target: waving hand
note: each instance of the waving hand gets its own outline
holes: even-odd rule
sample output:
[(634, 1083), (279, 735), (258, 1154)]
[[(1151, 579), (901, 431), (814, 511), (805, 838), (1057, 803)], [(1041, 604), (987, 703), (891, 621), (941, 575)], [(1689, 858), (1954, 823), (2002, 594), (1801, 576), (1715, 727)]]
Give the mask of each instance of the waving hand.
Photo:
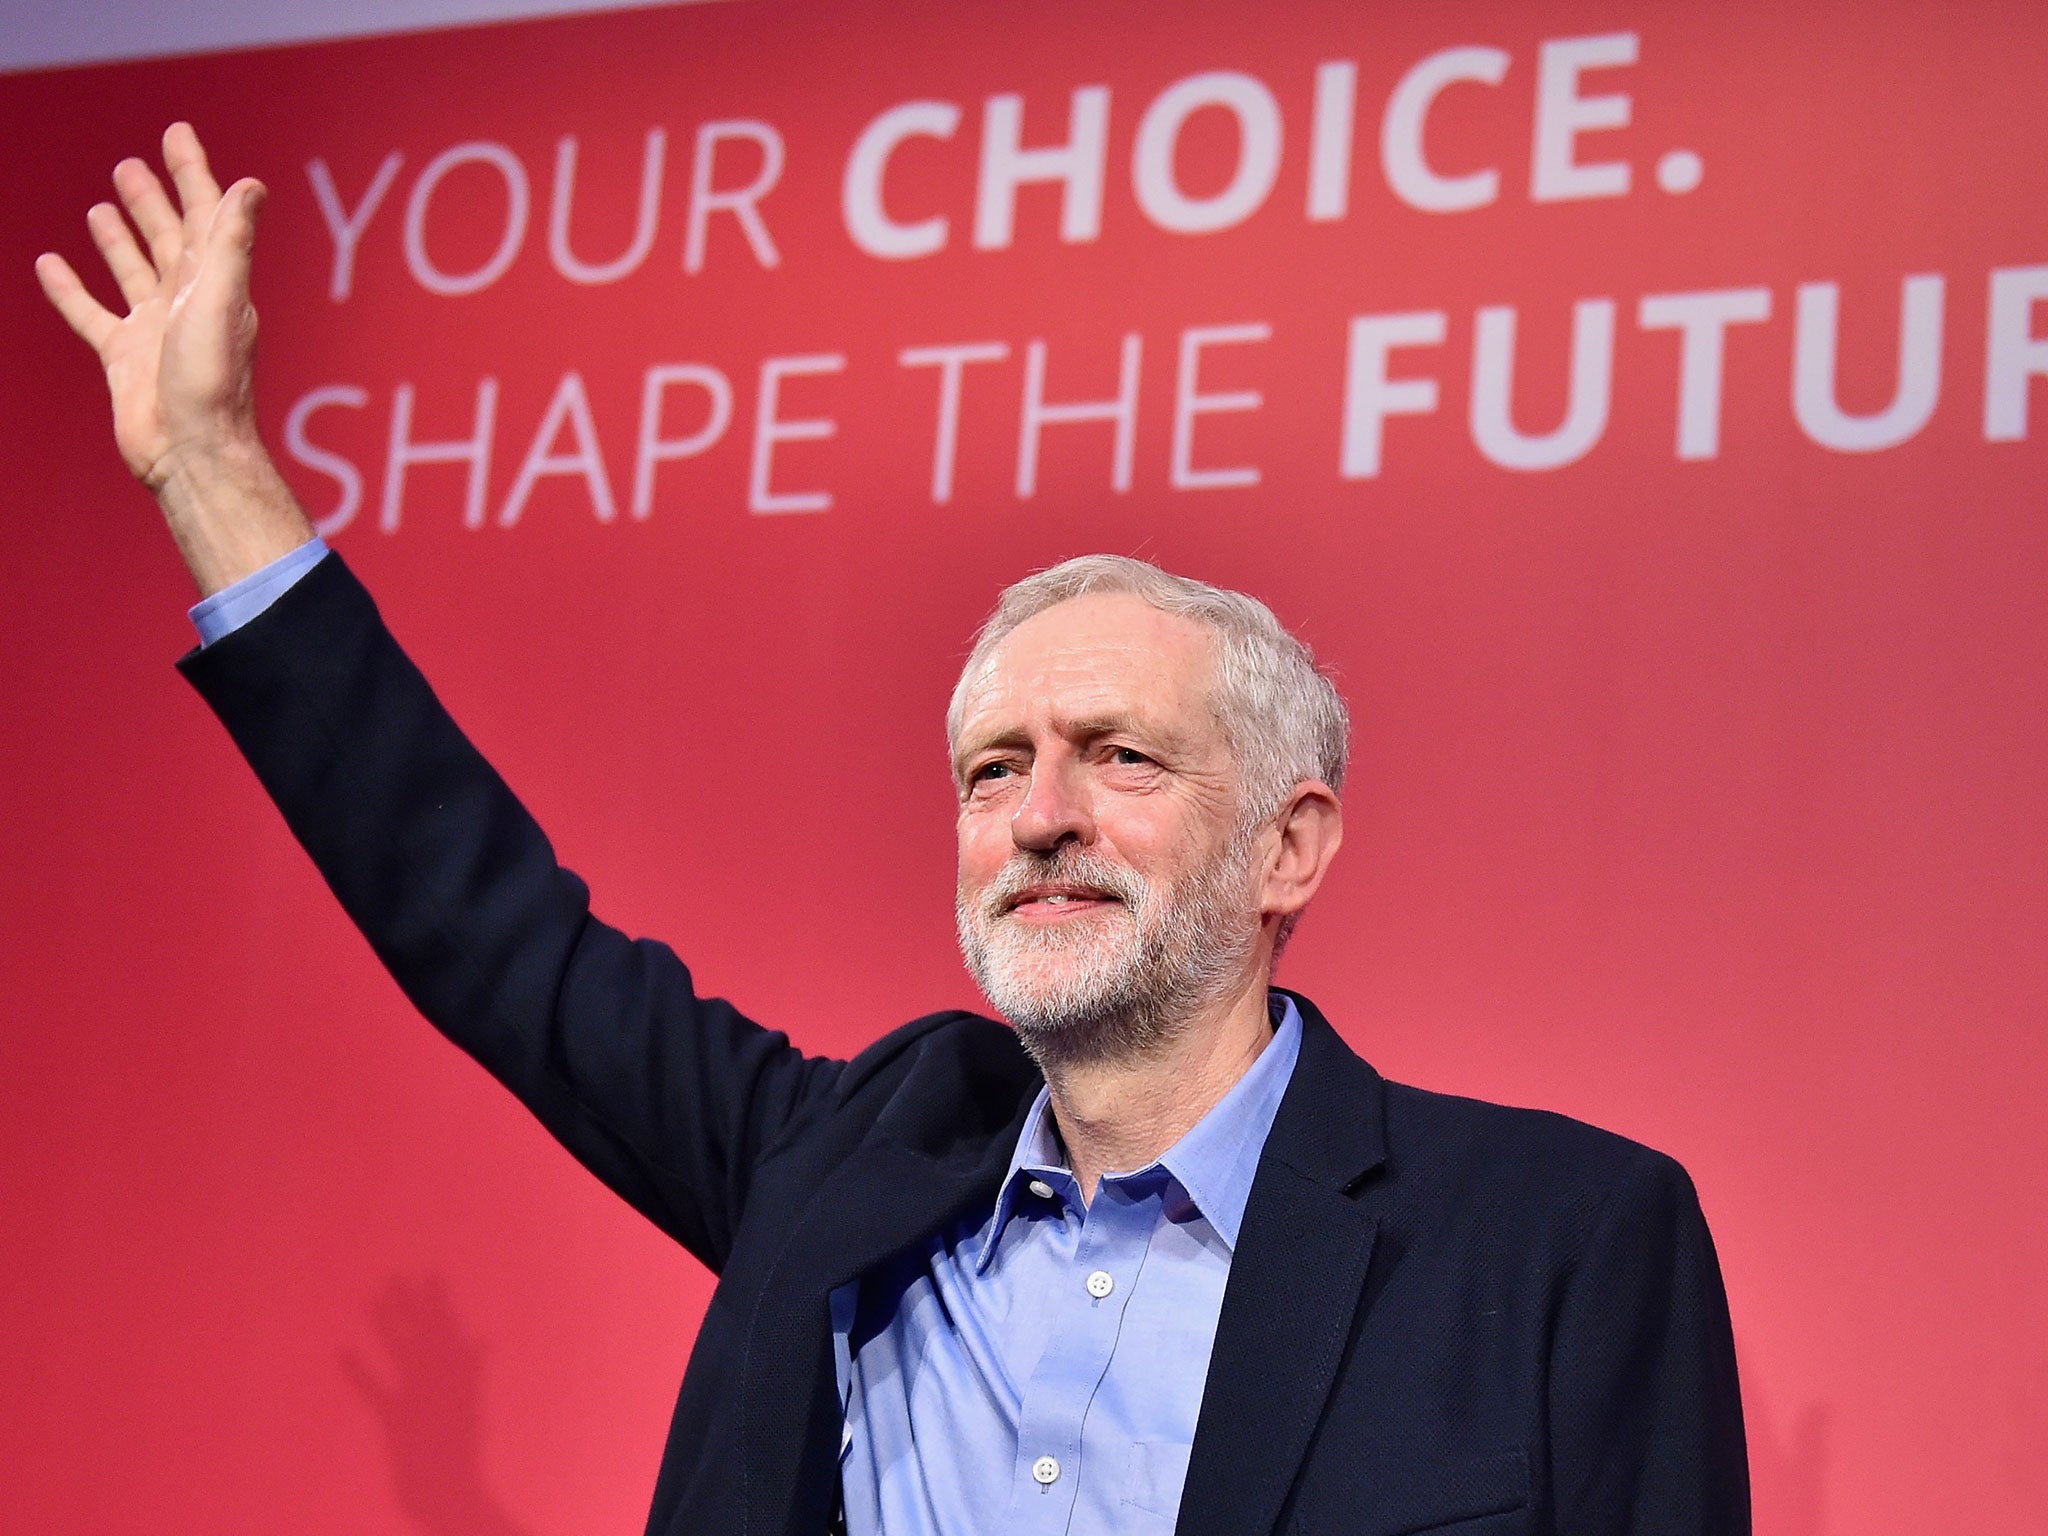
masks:
[(119, 317), (96, 300), (64, 257), (45, 253), (35, 264), (44, 292), (73, 330), (94, 349), (108, 377), (117, 446), (131, 471), (157, 496), (189, 568), (204, 594), (216, 591), (303, 543), (313, 532), (258, 438), (252, 400), (257, 322), (248, 287), (257, 216), (266, 192), (259, 182), (244, 178), (222, 193), (192, 127), (178, 122), (163, 136), (164, 161), (178, 196), (177, 208), (149, 166), (130, 158), (115, 167), (114, 182), (127, 216), (109, 202), (94, 205), (87, 225), (128, 309)]

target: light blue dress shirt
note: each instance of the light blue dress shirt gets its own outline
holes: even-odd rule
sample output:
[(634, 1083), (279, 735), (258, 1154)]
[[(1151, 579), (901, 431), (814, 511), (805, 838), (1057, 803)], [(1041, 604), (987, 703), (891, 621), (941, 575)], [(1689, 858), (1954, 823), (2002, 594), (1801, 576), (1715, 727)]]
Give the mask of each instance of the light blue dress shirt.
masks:
[(256, 618), (307, 573), (329, 550), (319, 536), (189, 608), (188, 615), (196, 627), (202, 648)]
[(831, 1305), (843, 1408), (842, 1481), (849, 1536), (1021, 1536), (1169, 1532), (1176, 1519), (1231, 1259), (1261, 1151), (1299, 1054), (1301, 1022), (1292, 999), (1272, 994), (1277, 1032), (1243, 1078), (1174, 1146), (1141, 1170), (1105, 1175), (1086, 1205), (1060, 1148), (1044, 1091), (1027, 1118), (993, 1213), (970, 1218), (835, 1292)]
[[(1298, 1057), (1302, 1021), (1291, 998), (1271, 993), (1275, 1035), (1244, 1076), (1181, 1140), (1144, 1169), (1104, 1175), (1089, 1203), (1067, 1165), (1044, 1090), (1028, 1114), (993, 1211), (970, 1217), (836, 1291), (830, 1300), (843, 1423), (841, 1471), (848, 1536), (1141, 1536), (1174, 1528), (1228, 1274), (1257, 1163)], [(261, 614), (328, 552), (318, 538), (190, 610), (205, 645)]]

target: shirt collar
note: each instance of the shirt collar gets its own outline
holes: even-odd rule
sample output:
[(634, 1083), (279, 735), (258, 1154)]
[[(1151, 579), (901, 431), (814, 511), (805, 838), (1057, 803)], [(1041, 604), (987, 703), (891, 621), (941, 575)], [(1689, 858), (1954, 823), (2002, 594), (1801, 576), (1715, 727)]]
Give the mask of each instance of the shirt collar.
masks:
[(1057, 1143), (1050, 1111), (1049, 1089), (1042, 1087), (1031, 1107), (1014, 1148), (995, 1207), (987, 1226), (975, 1268), (977, 1274), (985, 1272), (993, 1259), (997, 1243), (1020, 1199), (1034, 1181), (1051, 1185), (1060, 1199), (1078, 1205), (1079, 1189)]
[[(1276, 1024), (1274, 1036), (1244, 1075), (1177, 1143), (1146, 1168), (1105, 1176), (1117, 1180), (1136, 1179), (1163, 1167), (1226, 1244), (1234, 1250), (1258, 1161), (1298, 1057), (1302, 1030), (1300, 1014), (1291, 996), (1270, 991), (1268, 1004)], [(976, 1266), (978, 1273), (991, 1264), (996, 1246), (1019, 1200), (1034, 1180), (1051, 1185), (1061, 1199), (1078, 1206), (1080, 1191), (1056, 1137), (1048, 1090), (1041, 1088), (1020, 1132)]]
[(1268, 993), (1276, 1024), (1275, 1036), (1229, 1093), (1158, 1160), (1179, 1182), (1224, 1242), (1234, 1250), (1257, 1165), (1298, 1056), (1302, 1029), (1299, 1011), (1290, 996)]

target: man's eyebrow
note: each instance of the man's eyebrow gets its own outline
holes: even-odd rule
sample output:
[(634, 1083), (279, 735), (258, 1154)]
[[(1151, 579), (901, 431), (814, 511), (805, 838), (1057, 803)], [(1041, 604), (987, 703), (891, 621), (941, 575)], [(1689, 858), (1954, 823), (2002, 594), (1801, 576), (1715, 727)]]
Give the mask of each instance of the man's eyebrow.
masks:
[[(1126, 712), (1111, 712), (1058, 722), (1061, 735), (1086, 741), (1113, 735), (1127, 735), (1173, 748), (1186, 745), (1178, 734)], [(1013, 726), (985, 737), (976, 737), (964, 733), (954, 756), (953, 766), (957, 777), (971, 758), (986, 751), (1030, 747), (1030, 735), (1023, 727)]]
[(1163, 741), (1172, 740), (1171, 735), (1156, 724), (1143, 721), (1131, 714), (1118, 712), (1078, 719), (1067, 724), (1066, 733), (1085, 739), (1094, 739), (1102, 736), (1122, 734)]
[(1030, 745), (1028, 735), (1021, 728), (1013, 727), (986, 737), (973, 736), (964, 731), (953, 753), (953, 766), (956, 776), (963, 770), (968, 760), (979, 753), (1000, 748), (1012, 748)]

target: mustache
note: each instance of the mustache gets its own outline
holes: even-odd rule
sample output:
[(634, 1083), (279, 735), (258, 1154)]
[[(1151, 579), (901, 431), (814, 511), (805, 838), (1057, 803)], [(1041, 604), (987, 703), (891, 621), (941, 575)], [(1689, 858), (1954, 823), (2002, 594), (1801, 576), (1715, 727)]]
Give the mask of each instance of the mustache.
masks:
[(1031, 887), (1053, 883), (1091, 888), (1110, 896), (1135, 909), (1145, 903), (1152, 893), (1146, 881), (1130, 869), (1077, 846), (1068, 845), (1048, 854), (1021, 852), (1011, 858), (992, 879), (981, 895), (983, 914), (997, 918), (1012, 907)]

